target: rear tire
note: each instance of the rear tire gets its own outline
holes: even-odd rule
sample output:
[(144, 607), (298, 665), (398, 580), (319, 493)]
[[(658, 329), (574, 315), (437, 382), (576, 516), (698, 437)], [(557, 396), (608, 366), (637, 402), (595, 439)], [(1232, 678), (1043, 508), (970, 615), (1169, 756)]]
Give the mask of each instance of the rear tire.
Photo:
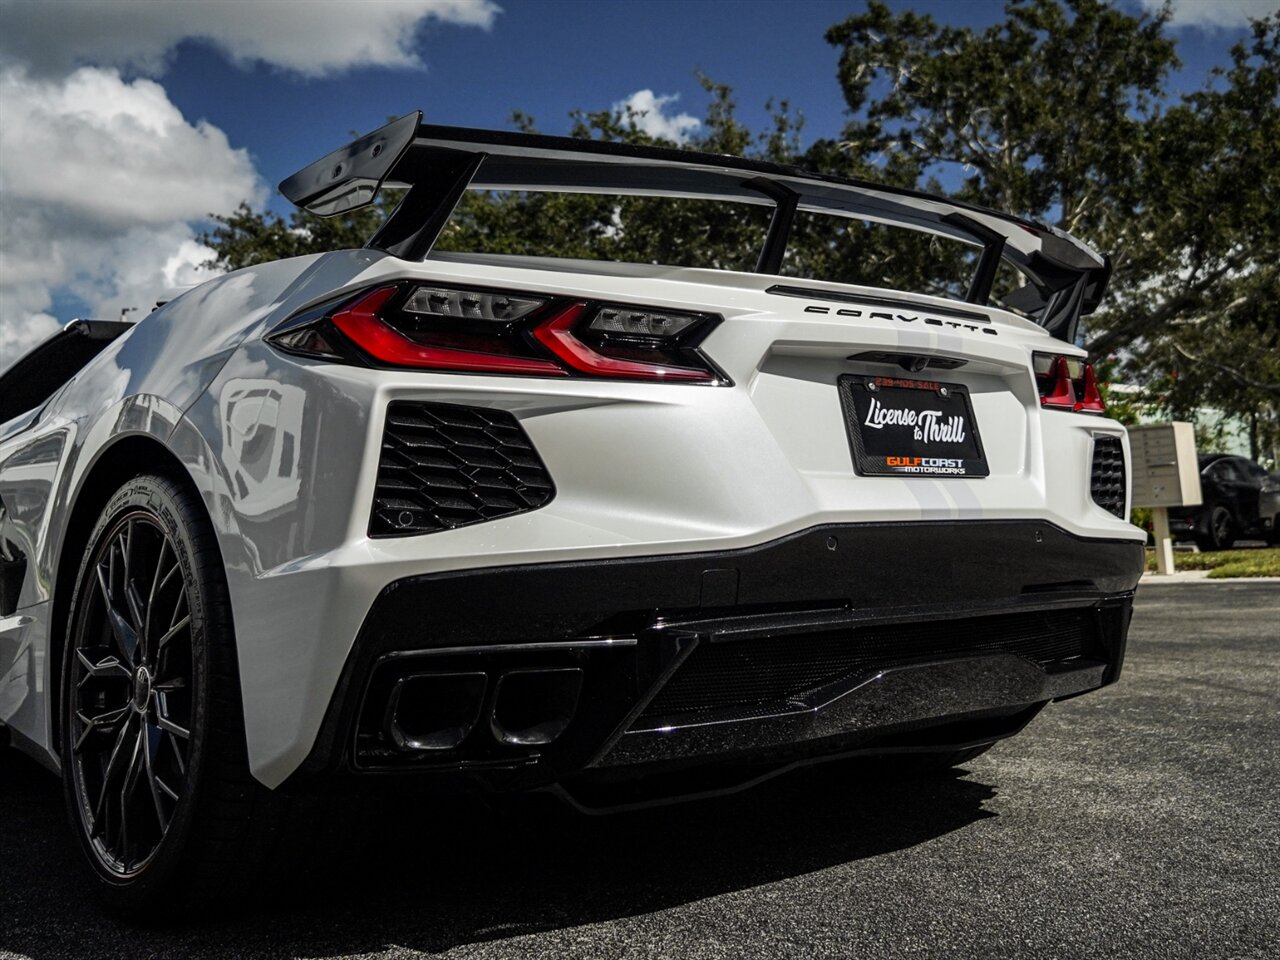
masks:
[(151, 475), (133, 479), (120, 488), (101, 513), (82, 561), (68, 621), (62, 672), (61, 735), (64, 793), (74, 832), (108, 907), (135, 918), (158, 922), (196, 906), (243, 896), (275, 855), (290, 802), (254, 781), (248, 769), (232, 614), (221, 557), (212, 527), (194, 490), (170, 478)]
[(1230, 549), (1236, 538), (1236, 524), (1231, 512), (1226, 506), (1219, 504), (1212, 507), (1208, 514), (1205, 533), (1196, 535), (1195, 541), (1202, 552), (1207, 552)]

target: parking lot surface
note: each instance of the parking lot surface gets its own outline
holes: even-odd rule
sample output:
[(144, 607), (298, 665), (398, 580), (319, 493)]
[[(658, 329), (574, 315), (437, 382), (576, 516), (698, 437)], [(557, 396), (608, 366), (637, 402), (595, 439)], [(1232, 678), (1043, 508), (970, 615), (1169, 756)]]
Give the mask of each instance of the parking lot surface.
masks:
[(0, 956), (49, 960), (73, 957), (656, 957), (1096, 957), (1275, 958), (1280, 938), (1280, 583), (1142, 585), (1122, 682), (1102, 692), (1050, 707), (1023, 733), (944, 779), (887, 781), (866, 766), (845, 763), (800, 771), (734, 797), (595, 819), (532, 807), (497, 814), (466, 810), (393, 817), (383, 836), (299, 903), (242, 917), (212, 916), (202, 924), (139, 930), (102, 916), (85, 887), (54, 779), (12, 751), (0, 752)]

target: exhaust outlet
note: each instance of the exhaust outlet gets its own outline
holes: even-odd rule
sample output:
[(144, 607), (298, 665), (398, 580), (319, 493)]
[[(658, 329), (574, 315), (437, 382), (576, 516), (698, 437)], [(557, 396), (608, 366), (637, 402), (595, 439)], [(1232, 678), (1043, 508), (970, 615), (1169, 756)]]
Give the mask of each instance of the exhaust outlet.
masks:
[(480, 717), (486, 692), (487, 678), (484, 672), (430, 673), (409, 675), (397, 681), (390, 693), (385, 716), (385, 727), (392, 741), (400, 750), (422, 752), (451, 750), (461, 745), (474, 728)]
[(497, 682), (490, 719), (490, 730), (499, 743), (515, 746), (538, 746), (550, 744), (564, 732), (576, 712), (583, 680), (583, 671), (578, 668), (514, 669), (503, 673)]

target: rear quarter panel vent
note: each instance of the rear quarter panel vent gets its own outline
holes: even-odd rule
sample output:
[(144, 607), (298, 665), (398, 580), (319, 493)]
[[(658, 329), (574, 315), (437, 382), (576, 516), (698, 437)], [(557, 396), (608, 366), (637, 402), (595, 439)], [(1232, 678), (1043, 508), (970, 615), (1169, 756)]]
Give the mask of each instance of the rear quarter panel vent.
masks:
[(1120, 438), (1112, 436), (1099, 436), (1094, 438), (1091, 474), (1091, 495), (1094, 502), (1117, 517), (1124, 519), (1127, 493), (1127, 481), (1123, 447)]
[(553, 481), (531, 441), (514, 416), (506, 411), (446, 404), (394, 400), (387, 409), (369, 531), (372, 537), (406, 536), (436, 532), (534, 510), (548, 503), (556, 493)]

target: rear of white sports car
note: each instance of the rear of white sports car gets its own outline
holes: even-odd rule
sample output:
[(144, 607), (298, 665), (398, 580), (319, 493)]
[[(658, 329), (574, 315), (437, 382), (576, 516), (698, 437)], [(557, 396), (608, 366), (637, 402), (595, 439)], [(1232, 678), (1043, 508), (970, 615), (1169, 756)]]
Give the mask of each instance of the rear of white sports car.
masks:
[[(1057, 230), (933, 196), (731, 158), (616, 144), (426, 126), (412, 114), (307, 167), (280, 187), (289, 199), (322, 216), (367, 205), (385, 185), (407, 193), (365, 248), (255, 266), (206, 282), (134, 324), (74, 323), (0, 376), (0, 730), (61, 774), (80, 846), (109, 904), (143, 917), (239, 894), (291, 857), (278, 844), (292, 834), (301, 853), (324, 854), (296, 810), (335, 788), (507, 792), (549, 790), (592, 810), (737, 788), (800, 763), (847, 755), (896, 756), (899, 766), (950, 767), (1023, 728), (1046, 704), (1112, 684), (1120, 672), (1145, 535), (1128, 523), (1128, 446), (1075, 339), (1080, 319), (1099, 304), (1110, 270), (1106, 259)], [(539, 251), (538, 218), (573, 212), (606, 257), (586, 261), (575, 238)], [(525, 226), (485, 252), (470, 243), (511, 210)], [(865, 240), (881, 229), (923, 244), (890, 242), (873, 257)]]
[[(946, 764), (1018, 731), (1046, 704), (1116, 680), (1142, 554), (1141, 533), (1128, 524), (1125, 429), (1106, 417), (1093, 372), (1079, 351), (1031, 319), (971, 297), (961, 300), (752, 272), (404, 249), (383, 237), (380, 250), (331, 256), (311, 266), (225, 368), (192, 415), (222, 436), (235, 534), (226, 538), (251, 769), (268, 786), (392, 771), (445, 790), (554, 788), (589, 806), (692, 789), (736, 784), (798, 761), (851, 753), (898, 753)], [(707, 196), (744, 174), (658, 158), (598, 158), (560, 141), (467, 144), (478, 159), (457, 162), (458, 132), (424, 127), (401, 163), (453, 162), (471, 188), (661, 191)], [(1078, 309), (1106, 265), (1073, 241), (1046, 233), (1062, 263), (1038, 266), (1075, 284), (1048, 297), (1047, 311)], [(991, 243), (993, 231), (937, 202), (942, 220)], [(324, 175), (371, 152), (371, 139), (315, 166)], [(825, 181), (812, 203), (844, 212)], [(1026, 240), (1000, 236), (998, 254)]]

